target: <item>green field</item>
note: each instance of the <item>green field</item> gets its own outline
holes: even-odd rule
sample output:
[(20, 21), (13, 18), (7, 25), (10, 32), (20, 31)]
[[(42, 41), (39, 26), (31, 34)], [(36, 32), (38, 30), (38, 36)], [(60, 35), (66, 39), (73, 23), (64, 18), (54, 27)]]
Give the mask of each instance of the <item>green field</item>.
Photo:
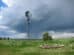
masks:
[(41, 40), (0, 40), (0, 55), (74, 55), (74, 38), (70, 38), (72, 39), (59, 39), (51, 41), (46, 42), (50, 45), (48, 46), (52, 45), (57, 44), (64, 44), (64, 47), (62, 48), (57, 48), (49, 49), (45, 49), (39, 48), (39, 46), (44, 44), (47, 43)]

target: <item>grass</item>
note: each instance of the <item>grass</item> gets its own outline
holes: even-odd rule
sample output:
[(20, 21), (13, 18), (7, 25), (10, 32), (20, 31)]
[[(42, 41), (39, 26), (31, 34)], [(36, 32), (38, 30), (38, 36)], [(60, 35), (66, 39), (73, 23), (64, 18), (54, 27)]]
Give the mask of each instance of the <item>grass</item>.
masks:
[(74, 39), (73, 38), (71, 39), (59, 39), (51, 41), (49, 41), (47, 42), (49, 45), (58, 44), (63, 44), (66, 46), (64, 48), (52, 49), (42, 49), (38, 47), (46, 42), (43, 42), (45, 41), (39, 40), (0, 40), (0, 55), (74, 55)]

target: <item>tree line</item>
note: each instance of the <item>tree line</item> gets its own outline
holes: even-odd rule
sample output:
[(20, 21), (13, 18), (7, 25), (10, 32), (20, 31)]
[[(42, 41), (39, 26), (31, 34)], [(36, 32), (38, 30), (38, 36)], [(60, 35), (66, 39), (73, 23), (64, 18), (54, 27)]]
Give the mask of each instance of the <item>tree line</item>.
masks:
[(0, 37), (0, 40), (9, 40), (11, 38), (7, 37), (9, 38), (4, 37)]

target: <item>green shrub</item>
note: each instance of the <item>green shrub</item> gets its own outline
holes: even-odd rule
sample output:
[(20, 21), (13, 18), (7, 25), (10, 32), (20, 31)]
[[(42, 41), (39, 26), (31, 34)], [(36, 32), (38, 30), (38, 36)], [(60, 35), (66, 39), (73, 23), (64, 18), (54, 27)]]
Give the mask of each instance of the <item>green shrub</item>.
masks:
[(43, 34), (43, 39), (44, 41), (51, 40), (52, 40), (52, 36), (48, 34), (50, 33), (46, 32)]

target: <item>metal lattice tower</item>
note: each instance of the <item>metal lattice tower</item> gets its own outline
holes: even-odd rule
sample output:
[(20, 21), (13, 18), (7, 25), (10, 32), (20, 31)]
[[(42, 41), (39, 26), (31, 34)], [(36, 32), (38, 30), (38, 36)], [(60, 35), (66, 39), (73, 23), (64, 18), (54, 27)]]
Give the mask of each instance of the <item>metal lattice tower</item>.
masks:
[(30, 13), (31, 12), (27, 11), (26, 10), (25, 15), (27, 19), (27, 29), (28, 39), (30, 39)]

